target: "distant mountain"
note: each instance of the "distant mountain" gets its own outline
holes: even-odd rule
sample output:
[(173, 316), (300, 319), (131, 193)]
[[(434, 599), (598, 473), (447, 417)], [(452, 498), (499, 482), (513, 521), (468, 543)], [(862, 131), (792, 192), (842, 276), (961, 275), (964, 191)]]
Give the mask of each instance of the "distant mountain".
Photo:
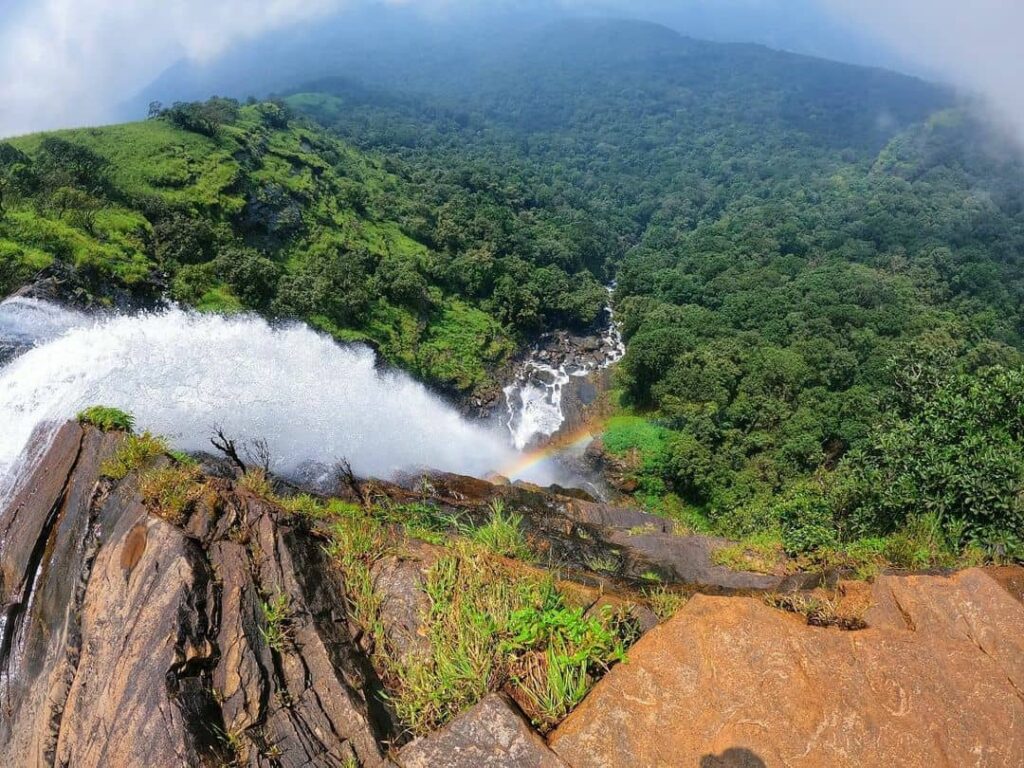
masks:
[[(396, 88), (418, 88), (458, 68), (465, 72), (489, 57), (508, 49), (546, 25), (559, 20), (580, 20), (559, 4), (543, 0), (512, 5), (498, 3), (445, 16), (424, 16), (418, 9), (387, 4), (364, 4), (324, 21), (300, 25), (236, 46), (212, 62), (179, 61), (120, 107), (120, 118), (131, 119), (141, 117), (150, 101), (196, 100), (215, 95), (260, 96), (294, 87), (297, 83), (329, 76), (344, 76)], [(596, 18), (623, 19), (636, 16), (663, 26), (662, 43), (671, 40), (667, 30), (716, 42), (761, 44), (776, 49), (866, 65), (900, 67), (904, 64), (818, 9), (815, 3), (799, 0), (799, 12), (794, 13), (793, 2), (729, 0), (712, 4), (693, 2), (649, 2), (640, 5), (609, 0), (588, 5), (587, 12)], [(638, 42), (657, 47), (656, 35), (647, 33)]]

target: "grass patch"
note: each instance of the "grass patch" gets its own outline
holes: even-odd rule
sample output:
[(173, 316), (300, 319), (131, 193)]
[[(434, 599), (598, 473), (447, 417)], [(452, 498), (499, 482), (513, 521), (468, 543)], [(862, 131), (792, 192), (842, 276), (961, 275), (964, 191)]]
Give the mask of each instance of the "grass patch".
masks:
[(612, 555), (590, 556), (586, 561), (586, 566), (591, 570), (597, 572), (615, 573), (618, 569), (620, 564), (618, 558)]
[(81, 424), (93, 426), (105, 432), (114, 431), (132, 432), (134, 425), (134, 418), (129, 414), (118, 409), (104, 406), (93, 406), (83, 410), (77, 414), (77, 419)]
[(207, 481), (195, 466), (175, 466), (151, 470), (142, 476), (140, 486), (143, 502), (156, 515), (176, 525), (182, 525), (204, 496), (208, 489)]
[(533, 559), (533, 554), (528, 545), (522, 530), (523, 516), (513, 513), (506, 513), (503, 502), (498, 498), (489, 503), (491, 516), (488, 523), (471, 531), (470, 538), (491, 552), (498, 555), (527, 561)]
[(463, 542), (430, 569), (424, 588), (431, 604), (424, 621), (431, 651), (426, 658), (415, 656), (403, 662), (394, 662), (389, 671), (394, 681), (392, 700), (400, 717), (418, 735), (436, 729), (495, 689), (506, 687), (542, 730), (553, 726), (571, 710), (609, 665), (624, 658), (627, 637), (610, 610), (587, 618), (581, 608), (569, 608), (551, 578), (512, 567), (469, 542)]
[(261, 628), (261, 632), (268, 646), (278, 653), (282, 653), (292, 638), (292, 620), (289, 595), (280, 592), (276, 597), (261, 602), (266, 627)]
[(647, 591), (647, 596), (650, 607), (660, 621), (666, 621), (674, 616), (686, 602), (689, 596), (662, 586)]
[(774, 608), (804, 615), (809, 625), (823, 627), (836, 627), (850, 631), (867, 628), (867, 624), (864, 617), (869, 604), (863, 602), (853, 606), (844, 603), (837, 598), (829, 598), (820, 596), (799, 594), (773, 594), (766, 596), (765, 601)]
[(461, 531), (466, 526), (460, 519), (453, 515), (444, 512), (432, 504), (422, 503), (396, 504), (389, 501), (375, 507), (373, 514), (378, 519), (386, 523), (401, 526), (408, 537), (438, 545), (444, 545), (450, 538), (450, 533), (453, 529)]
[(273, 482), (264, 469), (260, 468), (251, 469), (243, 474), (239, 481), (239, 485), (255, 495), (268, 500), (277, 501), (274, 490)]
[(162, 438), (154, 436), (148, 431), (140, 435), (128, 434), (115, 454), (104, 461), (101, 465), (100, 470), (102, 474), (115, 480), (120, 480), (124, 478), (130, 473), (145, 466), (148, 462), (167, 453), (168, 447), (166, 441)]
[(783, 556), (783, 550), (781, 542), (776, 536), (768, 535), (753, 536), (743, 541), (716, 549), (711, 554), (712, 564), (723, 566), (735, 571), (748, 571), (767, 574), (775, 573)]

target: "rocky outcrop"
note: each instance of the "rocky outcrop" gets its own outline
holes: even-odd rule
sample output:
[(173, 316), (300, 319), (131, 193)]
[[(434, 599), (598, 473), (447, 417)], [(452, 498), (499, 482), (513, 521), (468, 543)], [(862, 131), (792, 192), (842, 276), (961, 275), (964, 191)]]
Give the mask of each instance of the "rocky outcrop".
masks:
[[(122, 438), (70, 423), (60, 431), (47, 457), (3, 515), (0, 597), (4, 606), (0, 663), (0, 761), (18, 766), (217, 766), (225, 764), (296, 766), (382, 765), (395, 726), (380, 703), (373, 671), (350, 639), (342, 584), (314, 533), (286, 520), (267, 503), (223, 481), (210, 481), (209, 492), (186, 520), (173, 523), (152, 515), (142, 504), (132, 478), (119, 484), (100, 478), (99, 466)], [(261, 604), (281, 600), (281, 626), (271, 628)]]
[(376, 484), (373, 489), (398, 501), (417, 501), (426, 489), (432, 501), (481, 524), (489, 518), (488, 503), (499, 499), (507, 510), (523, 515), (523, 523), (540, 558), (551, 567), (563, 568), (585, 582), (615, 585), (649, 586), (653, 579), (663, 584), (685, 586), (695, 590), (716, 593), (746, 591), (785, 591), (815, 587), (821, 580), (822, 574), (791, 572), (781, 563), (777, 573), (768, 574), (734, 569), (714, 563), (714, 551), (731, 544), (725, 539), (680, 533), (672, 521), (634, 508), (595, 501), (584, 493), (558, 488), (541, 488), (525, 483), (490, 482), (443, 473), (406, 477), (400, 486)]
[(547, 746), (509, 699), (499, 694), (491, 694), (439, 731), (406, 746), (398, 753), (397, 760), (401, 768), (569, 768)]
[(998, 582), (979, 569), (950, 576), (879, 577), (872, 591), (874, 606), (867, 614), (868, 628), (855, 632), (808, 626), (803, 617), (780, 612), (755, 599), (696, 596), (669, 622), (650, 632), (631, 650), (629, 663), (613, 669), (549, 739), (552, 749), (574, 768), (632, 766), (722, 765), (739, 766), (1020, 766), (1024, 760), (1024, 606)]
[[(115, 766), (332, 766), (608, 768), (619, 766), (1020, 766), (1024, 750), (1024, 569), (1012, 567), (938, 575), (887, 576), (835, 590), (751, 598), (752, 590), (802, 585), (756, 574), (719, 573), (706, 554), (717, 542), (697, 545), (660, 518), (547, 490), (440, 475), (415, 485), (353, 484), (352, 497), (389, 501), (427, 501), (439, 511), (482, 522), (496, 499), (522, 515), (540, 562), (574, 581), (557, 583), (568, 605), (592, 612), (607, 604), (631, 616), (643, 636), (545, 741), (524, 718), (525, 706), (498, 693), (487, 696), (440, 730), (409, 743), (392, 714), (372, 664), (374, 639), (352, 623), (342, 570), (326, 555), (328, 541), (314, 516), (294, 515), (232, 479), (230, 471), (192, 474), (192, 502), (174, 515), (153, 504), (136, 472), (116, 482), (100, 469), (125, 437), (70, 423), (0, 515), (0, 756), (5, 765), (85, 768)], [(398, 660), (426, 652), (424, 618), (431, 604), (424, 585), (432, 565), (450, 549), (405, 538), (398, 523), (401, 544), (375, 558), (367, 571), (380, 604), (375, 631)], [(661, 626), (630, 582), (654, 568), (668, 582), (688, 583), (695, 595)], [(161, 456), (147, 477), (184, 468)], [(857, 619), (833, 622), (856, 632), (828, 626), (828, 611)], [(536, 575), (541, 566), (516, 562), (519, 573)], [(828, 609), (797, 613), (815, 598)], [(614, 566), (586, 561), (616, 556)], [(511, 690), (496, 679), (491, 690)]]

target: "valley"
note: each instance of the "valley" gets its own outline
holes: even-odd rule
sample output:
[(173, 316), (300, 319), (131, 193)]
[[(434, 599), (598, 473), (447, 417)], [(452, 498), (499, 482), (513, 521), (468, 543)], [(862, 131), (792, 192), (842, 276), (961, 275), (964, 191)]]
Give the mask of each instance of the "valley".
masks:
[(304, 27), (171, 69), (126, 103), (152, 102), (136, 121), (0, 139), (0, 760), (12, 765), (98, 767), (547, 768), (1020, 765), (1024, 738), (1024, 153), (973, 101), (946, 84), (749, 45), (706, 42), (641, 20), (569, 15), (449, 44), (425, 26), (382, 42)]

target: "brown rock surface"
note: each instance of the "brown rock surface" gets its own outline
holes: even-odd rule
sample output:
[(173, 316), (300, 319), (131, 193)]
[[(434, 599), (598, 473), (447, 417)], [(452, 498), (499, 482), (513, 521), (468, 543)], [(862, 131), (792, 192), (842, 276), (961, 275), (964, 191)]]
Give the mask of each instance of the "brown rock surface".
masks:
[[(123, 437), (70, 423), (62, 431), (17, 498), (0, 511), (0, 708), (0, 764), (23, 766), (148, 766), (342, 766), (354, 759), (362, 766), (386, 765), (385, 750), (397, 729), (380, 702), (377, 677), (350, 639), (342, 585), (315, 532), (296, 525), (276, 508), (225, 481), (212, 481), (210, 495), (180, 527), (154, 516), (141, 504), (133, 475), (119, 483), (100, 477), (99, 466)], [(282, 643), (269, 644), (263, 603), (287, 595), (287, 625)]]
[(868, 615), (869, 628), (855, 632), (808, 626), (802, 616), (780, 612), (755, 599), (695, 596), (672, 620), (648, 633), (630, 652), (629, 662), (612, 670), (549, 739), (552, 749), (574, 768), (633, 766), (921, 766), (1021, 766), (1024, 754), (1024, 607), (983, 570), (970, 570), (951, 576), (882, 576), (873, 590), (877, 605)]
[(398, 763), (403, 768), (566, 768), (565, 764), (550, 750), (509, 700), (500, 694), (491, 694), (439, 731), (410, 743), (398, 753)]

